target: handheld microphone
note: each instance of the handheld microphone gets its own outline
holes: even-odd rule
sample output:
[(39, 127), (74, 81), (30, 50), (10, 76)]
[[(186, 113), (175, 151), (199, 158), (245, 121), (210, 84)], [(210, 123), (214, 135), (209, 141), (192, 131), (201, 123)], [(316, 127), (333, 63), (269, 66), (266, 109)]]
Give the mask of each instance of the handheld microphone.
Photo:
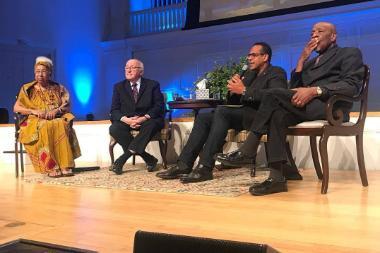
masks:
[(245, 73), (248, 69), (248, 65), (246, 64), (244, 64), (240, 72), (239, 73), (240, 78), (242, 78)]
[[(244, 64), (242, 67), (242, 68), (239, 73), (240, 79), (243, 79), (244, 74), (245, 74), (248, 69), (248, 64)], [(235, 93), (228, 91), (227, 96), (228, 97), (229, 97)]]

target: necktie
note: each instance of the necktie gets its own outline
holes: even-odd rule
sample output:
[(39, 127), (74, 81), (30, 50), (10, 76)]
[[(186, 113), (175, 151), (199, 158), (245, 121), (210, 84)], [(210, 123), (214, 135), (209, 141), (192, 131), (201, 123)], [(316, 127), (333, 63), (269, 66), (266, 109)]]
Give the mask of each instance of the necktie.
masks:
[(321, 55), (320, 55), (316, 58), (316, 62), (315, 60), (314, 66), (318, 65), (319, 62), (321, 57), (323, 56)]
[(138, 94), (137, 83), (133, 83), (132, 86), (132, 94), (135, 102), (137, 102)]

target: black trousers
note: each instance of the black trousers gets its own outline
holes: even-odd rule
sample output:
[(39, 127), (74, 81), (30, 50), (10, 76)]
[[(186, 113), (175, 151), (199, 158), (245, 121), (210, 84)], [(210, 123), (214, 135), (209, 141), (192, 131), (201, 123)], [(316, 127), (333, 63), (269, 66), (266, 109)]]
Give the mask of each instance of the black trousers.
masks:
[(149, 142), (155, 134), (163, 128), (163, 123), (162, 119), (150, 119), (142, 123), (139, 129), (139, 134), (135, 137), (132, 136), (130, 132), (132, 130), (129, 125), (119, 121), (114, 121), (111, 125), (109, 129), (110, 134), (116, 141), (116, 142), (120, 144), (125, 152), (128, 150), (132, 150), (139, 154), (144, 153), (146, 147)]
[[(241, 107), (235, 108), (223, 106), (218, 106), (214, 112), (201, 113), (196, 117), (193, 128), (188, 140), (181, 153), (178, 160), (186, 164), (190, 168), (192, 168), (197, 157), (200, 155), (199, 163), (212, 169), (215, 165), (215, 161), (213, 157), (216, 153), (221, 152), (224, 144), (228, 129), (232, 128), (239, 131), (244, 129), (243, 123), (243, 116), (247, 111)], [(253, 109), (250, 113), (256, 113)]]
[(291, 99), (295, 91), (284, 89), (272, 89), (264, 92), (260, 106), (256, 114), (255, 119), (250, 130), (251, 132), (259, 134), (268, 134), (267, 151), (269, 163), (278, 162), (287, 160), (286, 149), (286, 131), (289, 126), (297, 124), (304, 121), (312, 120), (325, 119), (324, 102), (318, 99), (314, 99), (308, 103), (305, 107), (301, 108), (296, 107), (291, 103)]

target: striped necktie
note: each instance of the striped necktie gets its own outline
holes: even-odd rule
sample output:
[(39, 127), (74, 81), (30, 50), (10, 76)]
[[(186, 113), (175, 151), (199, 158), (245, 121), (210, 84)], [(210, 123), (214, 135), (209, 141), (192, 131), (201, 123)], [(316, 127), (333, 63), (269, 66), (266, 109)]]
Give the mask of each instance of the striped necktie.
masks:
[(132, 86), (132, 94), (135, 102), (137, 102), (138, 96), (138, 94), (137, 83), (133, 83)]

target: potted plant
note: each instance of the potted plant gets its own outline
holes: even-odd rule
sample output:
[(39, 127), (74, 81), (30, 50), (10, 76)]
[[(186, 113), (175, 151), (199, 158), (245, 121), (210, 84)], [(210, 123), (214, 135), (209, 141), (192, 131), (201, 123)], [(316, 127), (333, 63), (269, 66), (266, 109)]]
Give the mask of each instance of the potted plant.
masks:
[(246, 63), (246, 57), (241, 57), (238, 62), (233, 61), (231, 60), (222, 65), (220, 64), (216, 64), (213, 70), (207, 72), (194, 83), (195, 84), (202, 80), (202, 79), (206, 79), (207, 86), (206, 86), (209, 91), (211, 96), (215, 98), (225, 99), (228, 91), (227, 86), (227, 81), (235, 74), (240, 73), (242, 68)]

